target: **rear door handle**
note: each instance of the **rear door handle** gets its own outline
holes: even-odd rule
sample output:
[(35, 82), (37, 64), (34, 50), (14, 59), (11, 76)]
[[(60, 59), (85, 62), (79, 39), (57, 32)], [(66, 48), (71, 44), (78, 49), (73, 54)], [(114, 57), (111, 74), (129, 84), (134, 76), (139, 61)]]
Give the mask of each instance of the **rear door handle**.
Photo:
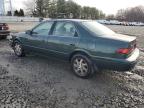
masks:
[(35, 37), (35, 38), (39, 36), (35, 35), (31, 35), (31, 37)]

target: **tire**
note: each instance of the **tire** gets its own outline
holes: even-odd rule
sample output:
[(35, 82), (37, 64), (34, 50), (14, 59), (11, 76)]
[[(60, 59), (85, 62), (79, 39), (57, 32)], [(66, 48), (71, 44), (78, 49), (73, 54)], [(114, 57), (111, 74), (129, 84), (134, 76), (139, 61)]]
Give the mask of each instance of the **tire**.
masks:
[(5, 36), (3, 36), (2, 39), (7, 39), (7, 35)]
[(14, 48), (13, 48), (16, 56), (20, 57), (24, 57), (25, 55), (24, 50), (21, 44), (19, 43), (21, 42), (14, 42)]
[(0, 39), (6, 39), (8, 37), (6, 36), (0, 36)]
[(71, 60), (71, 66), (72, 70), (77, 77), (78, 75), (78, 77), (86, 79), (90, 77), (94, 74), (94, 69), (93, 65), (91, 61), (87, 56), (79, 54), (77, 54), (73, 56)]

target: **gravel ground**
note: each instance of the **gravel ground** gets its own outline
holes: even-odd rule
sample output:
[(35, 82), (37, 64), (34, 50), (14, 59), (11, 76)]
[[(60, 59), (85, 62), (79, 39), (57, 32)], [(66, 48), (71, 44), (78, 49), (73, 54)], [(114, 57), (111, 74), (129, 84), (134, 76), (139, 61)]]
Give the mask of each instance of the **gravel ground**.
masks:
[[(125, 73), (109, 71), (104, 71), (96, 73), (91, 79), (81, 79), (74, 76), (69, 67), (70, 67), (68, 63), (63, 61), (58, 60), (53, 58), (49, 58), (45, 59), (45, 58), (32, 55), (29, 55), (23, 58), (19, 58), (15, 56), (12, 50), (9, 46), (7, 40), (1, 40), (0, 43), (0, 108), (144, 108), (144, 52), (142, 52), (137, 65), (134, 70)], [(144, 32), (138, 32), (143, 29), (140, 27), (134, 27), (135, 33), (131, 27), (115, 26), (108, 26), (112, 29), (116, 31), (131, 35), (135, 34), (138, 38), (139, 47), (143, 48), (142, 40)], [(22, 25), (18, 31), (25, 30)], [(28, 26), (29, 29), (33, 26)], [(21, 24), (18, 24), (19, 28)]]

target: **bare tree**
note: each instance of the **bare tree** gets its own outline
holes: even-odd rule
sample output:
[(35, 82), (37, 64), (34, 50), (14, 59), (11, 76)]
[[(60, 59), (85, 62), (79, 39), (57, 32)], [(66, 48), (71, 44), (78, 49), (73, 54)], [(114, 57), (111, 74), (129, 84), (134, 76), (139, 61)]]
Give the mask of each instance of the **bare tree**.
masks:
[(115, 16), (112, 14), (109, 15), (105, 18), (108, 20), (115, 20)]
[(122, 9), (117, 12), (116, 18), (119, 20), (131, 21), (134, 22), (132, 21), (140, 22), (144, 22), (144, 7), (142, 6), (135, 6), (137, 7), (128, 8), (124, 10), (125, 9)]
[(36, 14), (36, 0), (26, 0), (28, 1), (24, 1), (25, 8), (27, 16), (28, 15), (30, 15), (35, 16)]
[(121, 20), (119, 21), (125, 20), (125, 10), (123, 9), (119, 9), (121, 10), (118, 10), (116, 17), (116, 19)]
[(92, 7), (83, 7), (79, 5), (75, 2), (72, 0), (28, 0), (25, 2), (24, 3), (27, 11), (26, 12), (31, 15), (34, 16), (44, 17), (57, 18), (59, 17), (64, 18), (76, 18), (93, 19), (97, 19), (105, 17), (105, 14), (101, 11), (96, 8)]

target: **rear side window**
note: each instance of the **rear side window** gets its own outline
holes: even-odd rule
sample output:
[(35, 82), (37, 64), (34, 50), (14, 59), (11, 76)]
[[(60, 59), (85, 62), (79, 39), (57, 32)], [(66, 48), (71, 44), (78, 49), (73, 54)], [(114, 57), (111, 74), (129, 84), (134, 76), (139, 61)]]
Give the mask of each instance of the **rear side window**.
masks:
[(82, 25), (95, 34), (99, 36), (105, 35), (106, 36), (113, 34), (115, 34), (115, 32), (114, 32), (105, 26), (96, 22), (97, 21), (86, 21), (82, 22)]
[(73, 37), (75, 35), (76, 31), (75, 27), (72, 23), (68, 22), (57, 22), (57, 23), (54, 29), (53, 34), (53, 35), (58, 36), (68, 36)]
[(38, 26), (33, 30), (33, 34), (40, 35), (48, 35), (50, 31), (53, 24), (53, 22), (47, 22), (43, 23)]

